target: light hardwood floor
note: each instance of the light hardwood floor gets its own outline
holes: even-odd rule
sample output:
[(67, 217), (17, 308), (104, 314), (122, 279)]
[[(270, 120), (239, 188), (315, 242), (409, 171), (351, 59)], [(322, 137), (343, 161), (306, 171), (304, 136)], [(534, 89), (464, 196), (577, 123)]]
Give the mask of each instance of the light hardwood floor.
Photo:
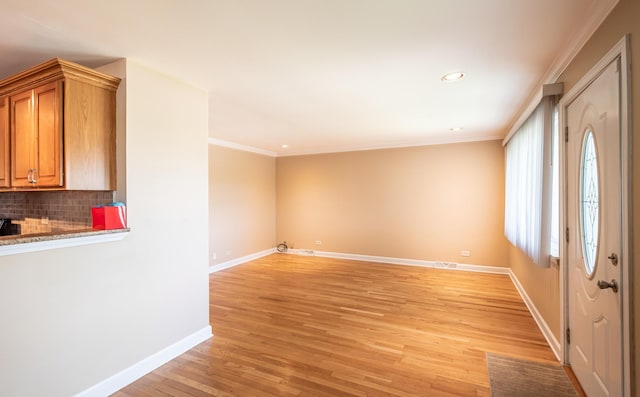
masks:
[(280, 254), (276, 254), (210, 275), (210, 316), (214, 337), (116, 393), (117, 397), (142, 396), (486, 396), (490, 396), (485, 353), (490, 352), (544, 362), (557, 361), (508, 276)]

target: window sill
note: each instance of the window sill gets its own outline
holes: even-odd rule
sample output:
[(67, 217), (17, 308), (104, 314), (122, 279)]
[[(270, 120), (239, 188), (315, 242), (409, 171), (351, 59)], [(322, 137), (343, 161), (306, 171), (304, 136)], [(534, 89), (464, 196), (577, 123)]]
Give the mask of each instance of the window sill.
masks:
[(62, 248), (66, 248), (122, 240), (129, 234), (130, 229), (105, 230), (96, 230), (90, 229), (56, 233), (19, 236), (8, 236), (0, 238), (0, 256), (4, 256)]
[(550, 255), (549, 258), (549, 262), (551, 266), (559, 267), (560, 263), (560, 258), (555, 256)]

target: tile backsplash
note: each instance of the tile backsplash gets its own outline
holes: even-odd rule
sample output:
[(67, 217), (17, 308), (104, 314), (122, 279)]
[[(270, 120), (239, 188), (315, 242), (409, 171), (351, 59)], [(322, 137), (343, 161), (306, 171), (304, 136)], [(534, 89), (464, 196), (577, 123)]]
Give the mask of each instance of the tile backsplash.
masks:
[(11, 218), (14, 224), (21, 224), (21, 234), (47, 233), (91, 228), (92, 224), (91, 211), (92, 207), (112, 202), (114, 198), (114, 193), (110, 191), (45, 191), (41, 192), (0, 192), (0, 218)]

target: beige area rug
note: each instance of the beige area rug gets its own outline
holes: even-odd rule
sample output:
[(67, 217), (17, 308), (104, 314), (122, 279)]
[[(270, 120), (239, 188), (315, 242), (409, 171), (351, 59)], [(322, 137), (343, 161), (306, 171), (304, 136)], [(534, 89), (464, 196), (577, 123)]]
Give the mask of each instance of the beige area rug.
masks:
[(563, 367), (559, 365), (545, 364), (493, 354), (487, 353), (487, 364), (492, 397), (574, 397), (578, 396)]

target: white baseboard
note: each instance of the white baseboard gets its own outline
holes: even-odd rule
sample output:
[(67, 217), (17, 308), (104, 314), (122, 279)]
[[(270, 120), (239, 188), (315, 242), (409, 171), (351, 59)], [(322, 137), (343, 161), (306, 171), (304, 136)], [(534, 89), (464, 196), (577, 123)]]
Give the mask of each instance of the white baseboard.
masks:
[(167, 347), (93, 386), (75, 395), (75, 397), (104, 397), (112, 394), (183, 353), (212, 337), (212, 330), (210, 324), (200, 330)]
[(510, 277), (516, 289), (519, 293), (528, 309), (548, 343), (558, 361), (562, 362), (561, 345), (540, 313), (537, 309), (533, 302), (526, 292), (526, 291), (516, 276), (512, 271), (509, 271)]
[(398, 265), (415, 266), (429, 268), (466, 271), (500, 274), (510, 274), (510, 269), (505, 267), (489, 266), (459, 263), (455, 262), (451, 262), (431, 261), (389, 257), (339, 253), (323, 251), (319, 251), (299, 249), (290, 249), (286, 253), (308, 256), (315, 256), (340, 259), (344, 259)]
[(276, 248), (272, 248), (266, 250), (245, 256), (228, 261), (217, 264), (209, 267), (209, 274), (236, 266), (253, 260), (258, 259), (276, 252)]

